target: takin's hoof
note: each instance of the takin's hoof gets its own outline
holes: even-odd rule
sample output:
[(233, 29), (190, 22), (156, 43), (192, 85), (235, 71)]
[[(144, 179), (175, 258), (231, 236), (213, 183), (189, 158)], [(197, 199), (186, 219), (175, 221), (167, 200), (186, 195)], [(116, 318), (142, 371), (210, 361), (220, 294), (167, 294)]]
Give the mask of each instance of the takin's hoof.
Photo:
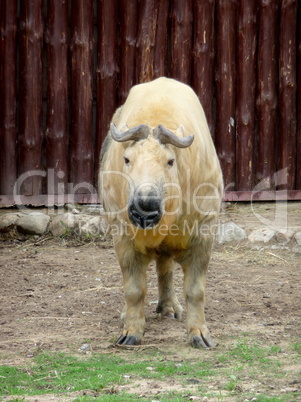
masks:
[(119, 339), (117, 340), (116, 344), (119, 345), (139, 345), (141, 344), (141, 340), (140, 340), (134, 335), (121, 335)]
[(176, 303), (172, 306), (170, 306), (159, 303), (156, 309), (156, 313), (162, 318), (174, 318), (178, 320), (178, 321), (182, 321), (182, 314), (183, 310), (182, 306), (178, 303)]
[(191, 337), (190, 342), (191, 346), (195, 348), (204, 348), (208, 349), (209, 348), (213, 348), (217, 346), (212, 340), (209, 334), (205, 337), (201, 335), (202, 336), (195, 336)]

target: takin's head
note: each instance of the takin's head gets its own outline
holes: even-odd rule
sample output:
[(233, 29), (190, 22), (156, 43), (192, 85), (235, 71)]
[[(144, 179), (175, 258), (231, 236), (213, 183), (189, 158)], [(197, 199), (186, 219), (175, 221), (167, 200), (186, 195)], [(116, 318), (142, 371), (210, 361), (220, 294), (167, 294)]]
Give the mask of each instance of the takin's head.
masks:
[[(179, 199), (178, 195), (180, 190), (176, 152), (176, 148), (186, 148), (190, 146), (194, 139), (193, 135), (183, 137), (182, 127), (179, 128), (180, 132), (174, 133), (161, 125), (153, 129), (146, 125), (142, 124), (123, 131), (118, 131), (115, 125), (111, 123), (110, 130), (110, 134), (115, 144), (120, 143), (124, 144), (118, 144), (118, 152), (114, 156), (116, 169), (122, 173), (121, 176), (126, 178), (125, 182), (127, 186), (122, 185), (118, 192), (114, 191), (115, 195), (122, 190), (121, 200), (125, 195), (125, 197), (121, 203), (126, 205), (121, 205), (124, 209), (130, 222), (135, 226), (141, 229), (148, 229), (154, 227), (161, 221), (171, 221), (165, 216), (174, 214), (178, 207), (178, 203)], [(113, 187), (111, 183), (108, 187)], [(120, 206), (120, 201), (116, 204)]]

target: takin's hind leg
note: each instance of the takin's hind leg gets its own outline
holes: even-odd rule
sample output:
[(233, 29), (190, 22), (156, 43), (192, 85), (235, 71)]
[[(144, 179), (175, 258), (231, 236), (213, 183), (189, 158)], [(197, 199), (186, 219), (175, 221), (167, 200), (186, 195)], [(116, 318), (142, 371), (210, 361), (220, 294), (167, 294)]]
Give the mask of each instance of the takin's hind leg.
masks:
[(158, 280), (159, 299), (156, 311), (158, 313), (163, 317), (169, 317), (176, 318), (180, 321), (182, 318), (182, 313), (183, 309), (179, 302), (174, 290), (173, 277), (174, 263), (173, 259), (169, 256), (164, 255), (160, 255), (157, 259), (156, 264)]

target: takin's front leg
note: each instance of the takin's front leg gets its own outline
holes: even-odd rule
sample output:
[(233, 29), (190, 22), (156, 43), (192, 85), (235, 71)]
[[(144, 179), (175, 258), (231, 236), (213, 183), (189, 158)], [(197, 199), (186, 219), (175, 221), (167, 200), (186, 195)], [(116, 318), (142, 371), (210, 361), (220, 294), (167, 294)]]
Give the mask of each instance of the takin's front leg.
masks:
[(172, 258), (168, 255), (160, 255), (157, 259), (156, 264), (158, 280), (159, 299), (157, 307), (156, 312), (162, 316), (176, 318), (180, 321), (182, 318), (182, 313), (183, 309), (179, 302), (174, 290), (173, 278), (174, 262)]
[(144, 308), (146, 292), (146, 275), (149, 259), (134, 250), (131, 244), (127, 242), (119, 242), (117, 245), (115, 242), (115, 250), (121, 267), (123, 278), (125, 302), (124, 319), (124, 325), (122, 334), (116, 343), (122, 345), (135, 345), (140, 344), (144, 334), (145, 326), (145, 317)]
[(205, 305), (206, 274), (210, 258), (212, 246), (212, 239), (209, 235), (204, 238), (195, 240), (193, 246), (183, 252), (178, 260), (182, 266), (184, 274), (184, 292), (187, 310), (187, 326), (188, 340), (191, 345), (198, 348), (203, 347), (214, 347), (215, 345), (210, 336), (205, 320), (204, 306)]

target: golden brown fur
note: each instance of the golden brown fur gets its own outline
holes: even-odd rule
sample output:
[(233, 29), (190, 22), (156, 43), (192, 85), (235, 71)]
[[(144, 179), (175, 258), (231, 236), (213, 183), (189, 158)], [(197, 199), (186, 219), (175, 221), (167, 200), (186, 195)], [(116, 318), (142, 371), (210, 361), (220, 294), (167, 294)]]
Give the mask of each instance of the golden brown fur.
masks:
[[(138, 85), (132, 88), (124, 105), (117, 110), (112, 120), (120, 132), (143, 123), (150, 127), (150, 133), (147, 139), (135, 142), (131, 141), (121, 143), (108, 139), (102, 158), (100, 178), (100, 188), (105, 210), (108, 215), (108, 222), (112, 225), (115, 248), (123, 274), (125, 294), (125, 323), (122, 337), (119, 343), (140, 343), (144, 330), (144, 300), (146, 292), (146, 270), (150, 261), (156, 258), (159, 289), (159, 301), (157, 311), (165, 315), (173, 314), (180, 319), (182, 310), (173, 289), (172, 276), (174, 260), (181, 264), (184, 272), (184, 290), (187, 308), (187, 327), (189, 342), (195, 346), (213, 346), (204, 318), (205, 278), (210, 257), (213, 238), (213, 228), (219, 212), (223, 188), (221, 171), (204, 113), (197, 97), (190, 87), (171, 79), (161, 78), (149, 83)], [(160, 195), (164, 194), (165, 212), (160, 221), (154, 228), (146, 230), (139, 229), (131, 224), (128, 217), (127, 206), (133, 190), (142, 183), (150, 183), (160, 188)], [(161, 124), (179, 136), (194, 135), (194, 142), (187, 148), (181, 149), (171, 145), (162, 145), (153, 136), (153, 129)], [(172, 169), (167, 167), (167, 161), (171, 158), (175, 158), (175, 165)], [(133, 162), (129, 166), (124, 164), (124, 156)]]

